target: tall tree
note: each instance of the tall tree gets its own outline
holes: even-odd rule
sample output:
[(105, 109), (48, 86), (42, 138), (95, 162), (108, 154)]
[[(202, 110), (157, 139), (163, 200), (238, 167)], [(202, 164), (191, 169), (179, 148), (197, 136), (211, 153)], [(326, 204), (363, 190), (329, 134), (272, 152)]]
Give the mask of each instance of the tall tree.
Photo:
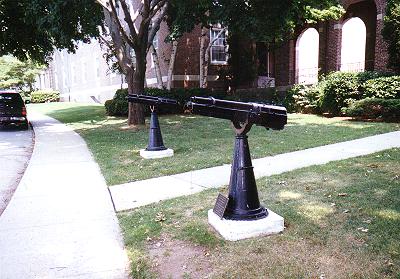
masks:
[[(0, 54), (12, 54), (21, 59), (31, 59), (45, 63), (55, 48), (61, 49), (66, 48), (73, 53), (77, 47), (77, 41), (89, 42), (90, 37), (100, 37), (117, 59), (120, 71), (125, 74), (129, 93), (142, 93), (144, 88), (146, 65), (146, 57), (153, 39), (166, 13), (169, 0), (145, 0), (141, 1), (131, 0), (1, 0), (0, 4), (0, 29), (2, 33), (0, 39)], [(128, 121), (129, 124), (144, 124), (144, 117), (143, 110), (140, 105), (130, 105)], [(101, 34), (98, 27), (101, 27)]]
[(382, 33), (383, 37), (388, 45), (389, 58), (388, 61), (388, 67), (392, 69), (397, 73), (400, 74), (400, 1), (396, 0), (389, 0), (387, 4), (386, 10), (386, 14), (384, 18), (384, 27)]
[(11, 56), (4, 56), (0, 58), (0, 88), (18, 88), (21, 90), (33, 91), (33, 85), (37, 76), (44, 68), (43, 66), (36, 63), (30, 60), (25, 61), (21, 61)]
[[(105, 23), (102, 29), (101, 41), (111, 49), (118, 61), (120, 69), (125, 76), (128, 84), (128, 90), (129, 94), (142, 94), (144, 91), (146, 67), (147, 62), (146, 58), (161, 23), (165, 18), (169, 2), (168, 0), (144, 0), (140, 1), (124, 0), (96, 0), (103, 8)], [(129, 103), (128, 124), (144, 124), (144, 112), (141, 105)]]
[(96, 5), (92, 0), (71, 0), (67, 1), (61, 0), (0, 0), (0, 55), (5, 55), (10, 54), (21, 60), (25, 60), (29, 59), (45, 63), (54, 51), (55, 48), (62, 49), (67, 49), (72, 52), (76, 50), (78, 41), (88, 42), (91, 37), (95, 37), (99, 34), (98, 25), (102, 25), (103, 14), (100, 6)]

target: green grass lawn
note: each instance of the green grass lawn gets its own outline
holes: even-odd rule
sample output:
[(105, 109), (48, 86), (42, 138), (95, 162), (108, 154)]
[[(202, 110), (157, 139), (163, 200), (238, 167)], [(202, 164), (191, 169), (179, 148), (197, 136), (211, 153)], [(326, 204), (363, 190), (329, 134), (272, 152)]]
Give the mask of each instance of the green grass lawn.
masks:
[[(130, 130), (126, 125), (126, 118), (106, 117), (103, 105), (85, 105), (73, 103), (50, 103), (48, 104), (35, 104), (29, 105), (29, 110), (39, 111), (57, 119), (69, 125), (84, 138), (100, 167), (108, 185), (112, 185), (182, 172), (230, 163), (233, 150), (234, 135), (229, 121), (190, 115), (168, 115), (159, 117), (165, 145), (175, 151), (174, 157), (152, 160), (142, 159), (139, 155), (139, 150), (147, 146), (148, 136), (148, 126)], [(284, 130), (280, 131), (267, 130), (261, 127), (253, 127), (249, 135), (252, 158), (258, 158), (333, 143), (349, 140), (396, 130), (400, 130), (400, 123), (390, 123), (353, 122), (338, 118), (325, 118), (313, 115), (291, 114)]]
[[(257, 182), (262, 203), (285, 218), (286, 228), (282, 234), (233, 242), (223, 241), (210, 227), (207, 222), (207, 211), (212, 208), (217, 194), (217, 190), (210, 190), (194, 195), (162, 202), (119, 214), (119, 218), (132, 266), (132, 278), (173, 278), (169, 275), (181, 278), (377, 278), (400, 278), (400, 148), (363, 157), (330, 163), (325, 165), (306, 168), (258, 180)], [(294, 116), (290, 122), (297, 121), (299, 116)]]
[[(210, 190), (197, 194), (170, 200), (118, 214), (131, 264), (132, 278), (169, 278), (173, 275), (182, 278), (394, 278), (400, 278), (400, 148), (371, 155), (298, 170), (257, 180), (261, 203), (285, 218), (285, 230), (282, 234), (234, 242), (228, 242), (221, 239), (207, 223), (207, 211), (213, 207), (218, 190)], [(171, 115), (159, 117), (166, 145), (175, 150), (175, 157), (158, 160), (144, 160), (139, 157), (138, 150), (147, 146), (148, 128), (127, 129), (125, 118), (106, 117), (103, 106), (61, 103), (57, 104), (29, 105), (29, 110), (37, 110), (56, 118), (74, 128), (86, 141), (110, 185), (223, 164), (230, 163), (233, 145), (233, 134), (228, 121), (188, 115)], [(353, 122), (338, 118), (329, 119), (311, 115), (289, 114), (289, 123), (283, 131), (270, 131), (254, 126), (249, 136), (252, 154), (255, 158), (353, 139), (400, 129), (400, 124)], [(228, 193), (225, 187), (221, 192)]]

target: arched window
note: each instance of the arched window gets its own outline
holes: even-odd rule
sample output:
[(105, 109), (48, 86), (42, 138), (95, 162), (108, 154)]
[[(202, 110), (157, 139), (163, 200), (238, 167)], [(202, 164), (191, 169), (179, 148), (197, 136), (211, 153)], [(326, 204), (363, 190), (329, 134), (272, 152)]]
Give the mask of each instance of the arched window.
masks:
[(342, 35), (341, 58), (341, 66), (339, 70), (349, 72), (359, 72), (364, 71), (365, 67), (365, 60), (366, 38), (366, 27), (364, 23), (359, 17), (354, 17), (349, 19), (343, 24), (342, 29)]
[(304, 84), (312, 84), (318, 82), (318, 68), (319, 46), (319, 36), (318, 31), (314, 28), (307, 28), (298, 38), (296, 44), (296, 82)]

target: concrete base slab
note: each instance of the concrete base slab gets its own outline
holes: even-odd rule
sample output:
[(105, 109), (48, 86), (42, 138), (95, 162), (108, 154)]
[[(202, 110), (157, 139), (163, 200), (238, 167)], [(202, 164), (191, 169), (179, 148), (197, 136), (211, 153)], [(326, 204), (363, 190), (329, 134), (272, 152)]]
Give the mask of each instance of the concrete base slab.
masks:
[(144, 149), (141, 149), (140, 152), (140, 156), (146, 159), (155, 159), (167, 157), (170, 157), (174, 155), (174, 151), (173, 150), (168, 148), (169, 149), (158, 151), (148, 151)]
[(214, 213), (211, 208), (208, 212), (208, 221), (215, 229), (225, 240), (234, 241), (260, 236), (281, 233), (284, 229), (284, 218), (281, 216), (268, 209), (267, 209), (269, 213), (267, 217), (262, 219), (249, 221), (239, 221), (222, 219)]

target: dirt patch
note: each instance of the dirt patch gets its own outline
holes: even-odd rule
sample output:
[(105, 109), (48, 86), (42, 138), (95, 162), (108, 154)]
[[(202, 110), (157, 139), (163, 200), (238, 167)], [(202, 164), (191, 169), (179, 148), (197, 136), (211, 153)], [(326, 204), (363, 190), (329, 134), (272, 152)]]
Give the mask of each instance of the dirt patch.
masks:
[(161, 279), (202, 278), (209, 278), (209, 275), (212, 271), (212, 267), (210, 259), (210, 254), (205, 247), (196, 246), (193, 244), (178, 240), (174, 240), (167, 236), (163, 236), (163, 237), (150, 243), (148, 248), (152, 263), (152, 270), (158, 274), (157, 278)]
[(121, 126), (119, 129), (123, 131), (131, 130), (131, 131), (135, 132), (139, 131), (141, 127), (137, 125), (123, 125), (125, 126)]

